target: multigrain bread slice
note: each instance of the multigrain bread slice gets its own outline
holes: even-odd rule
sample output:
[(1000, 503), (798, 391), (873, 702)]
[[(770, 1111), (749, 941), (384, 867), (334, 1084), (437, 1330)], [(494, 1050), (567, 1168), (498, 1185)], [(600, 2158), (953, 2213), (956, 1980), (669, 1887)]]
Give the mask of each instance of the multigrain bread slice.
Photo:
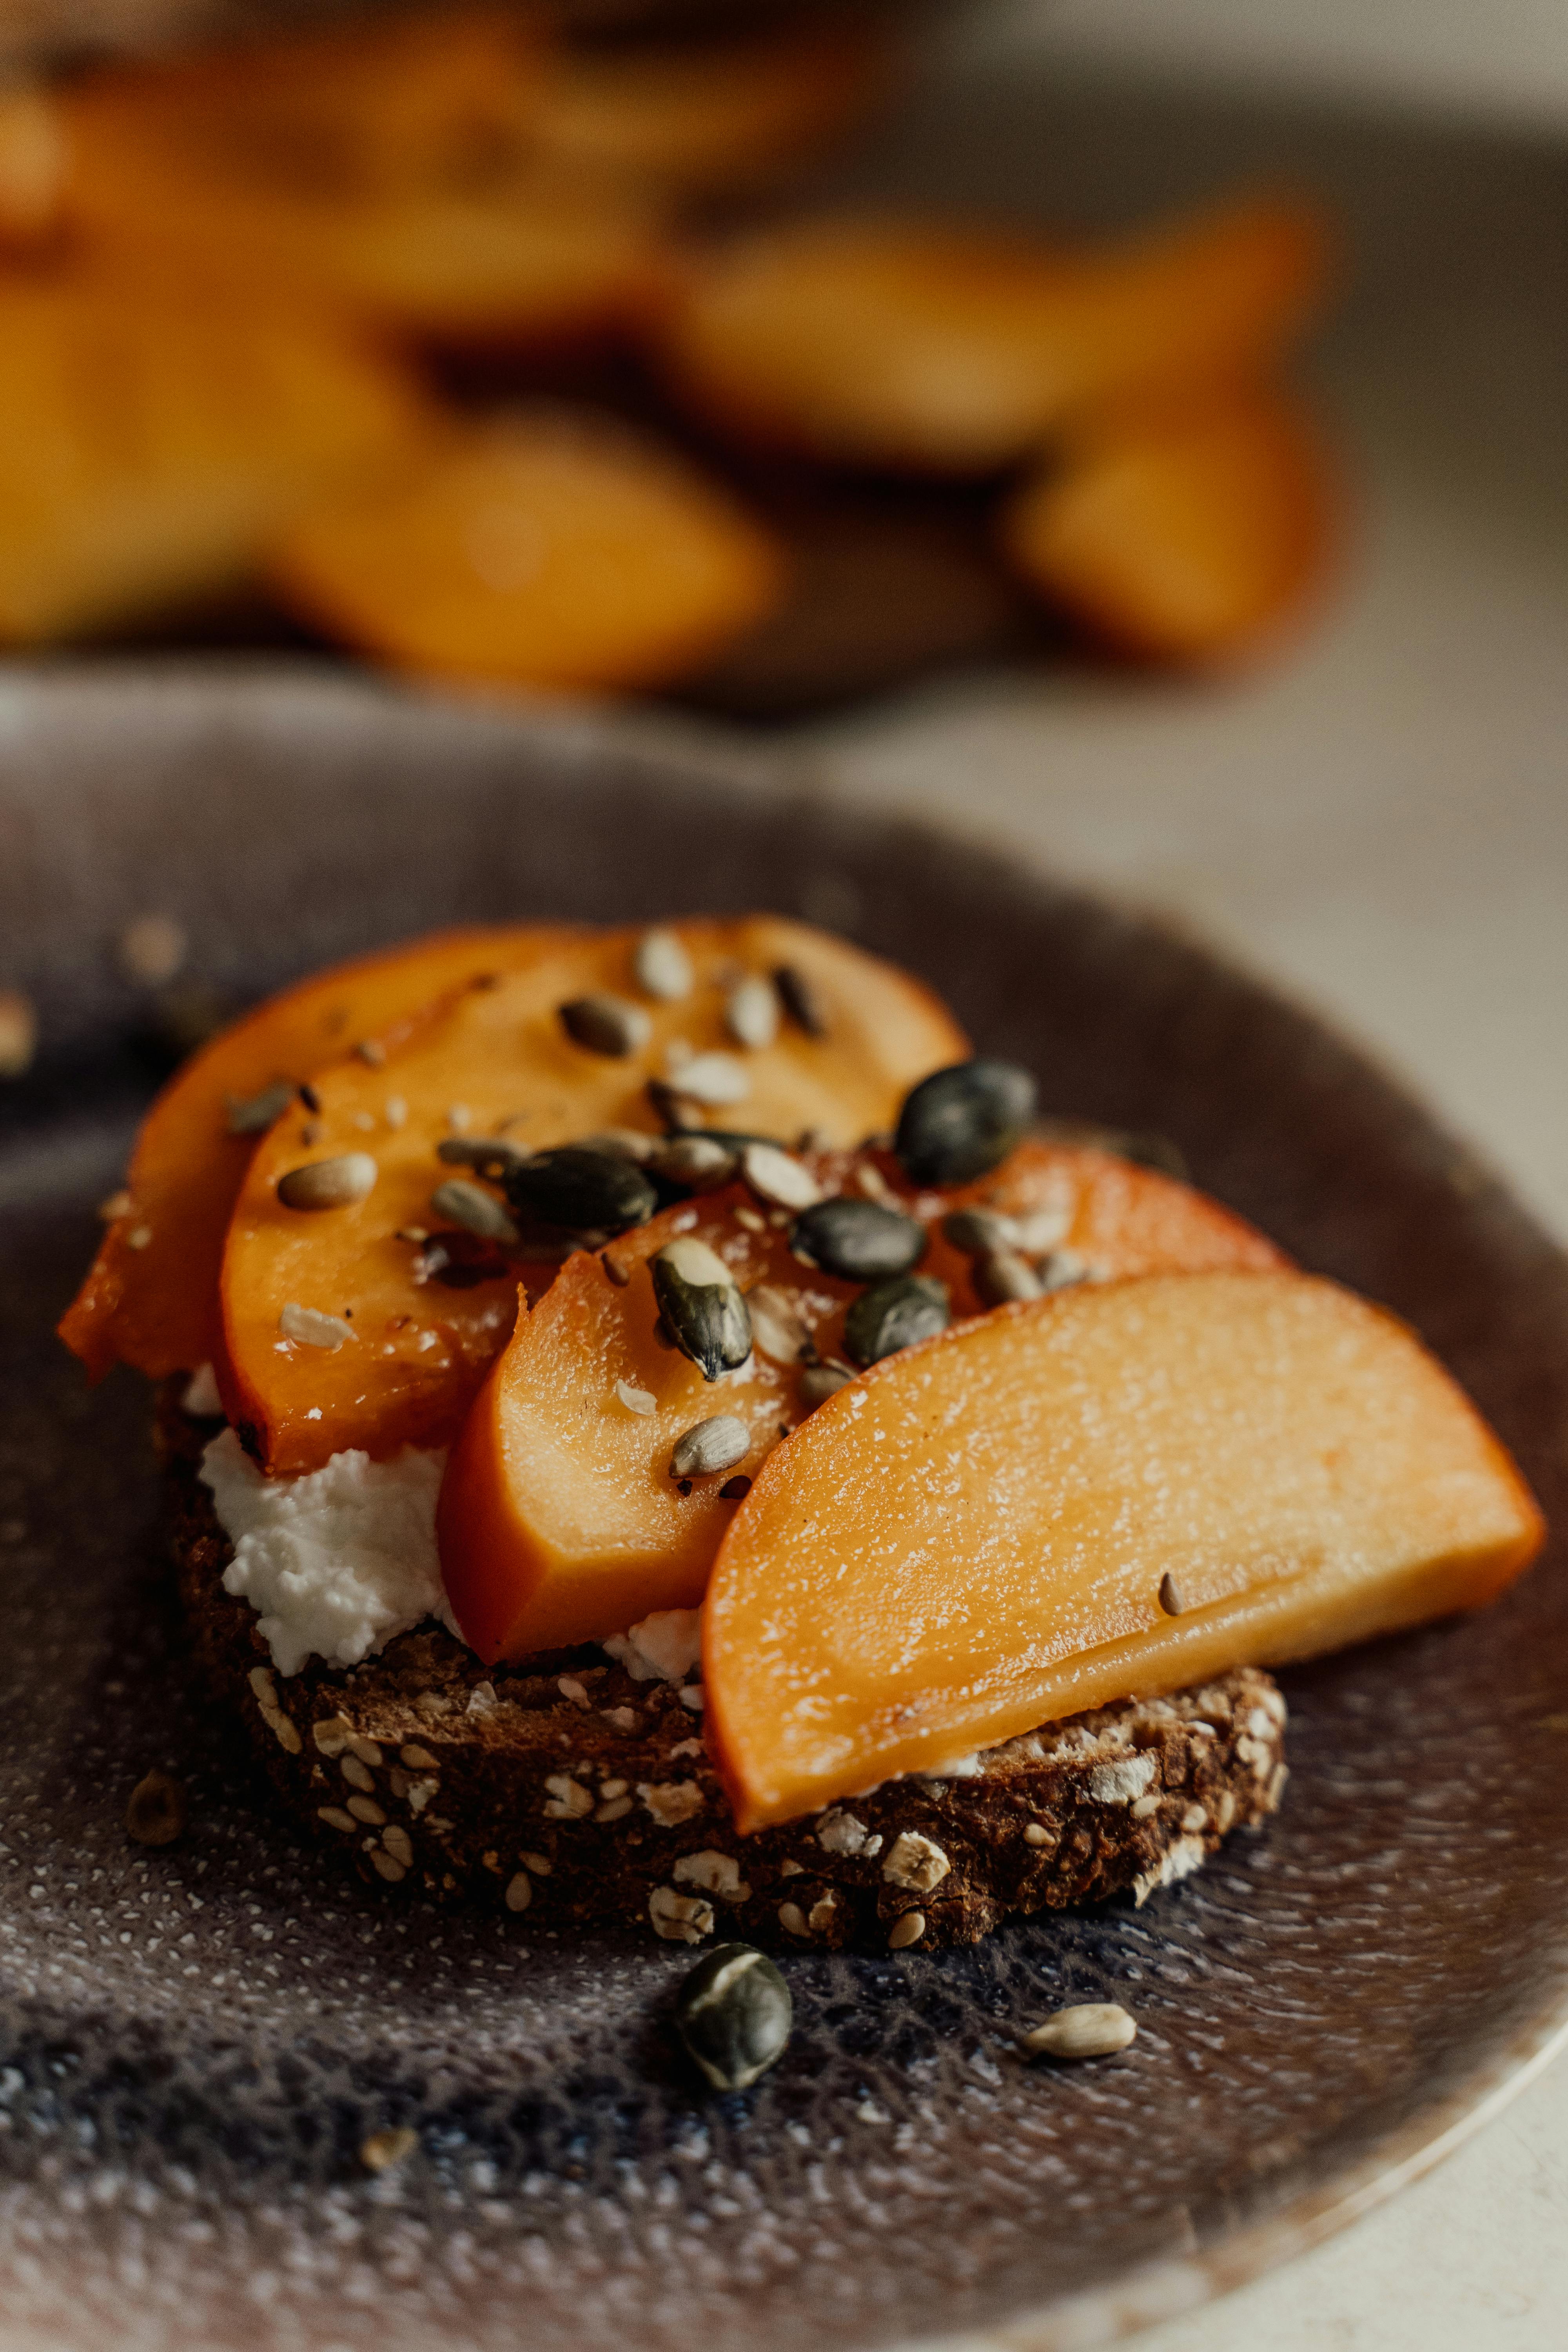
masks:
[(685, 1943), (733, 1935), (771, 1948), (931, 1947), (975, 1941), (1009, 1916), (1096, 1902), (1130, 1887), (1137, 1899), (1196, 1870), (1230, 1830), (1258, 1822), (1278, 1806), (1284, 1785), (1284, 1699), (1268, 1675), (1246, 1668), (1167, 1699), (1126, 1702), (1068, 1719), (988, 1751), (961, 1776), (901, 1778), (817, 1815), (742, 1838), (703, 1746), (700, 1685), (637, 1680), (595, 1647), (493, 1669), (434, 1624), (401, 1636), (359, 1667), (341, 1671), (314, 1659), (289, 1679), (275, 1674), (251, 1604), (222, 1588), (231, 1551), (197, 1468), (215, 1425), (187, 1416), (174, 1381), (161, 1397), (156, 1433), (165, 1471), (171, 1547), (195, 1650), (216, 1701), (241, 1722), (282, 1806), (314, 1837), (337, 1845), (367, 1883), (442, 1902), (489, 1903), (563, 1930), (620, 1923)]

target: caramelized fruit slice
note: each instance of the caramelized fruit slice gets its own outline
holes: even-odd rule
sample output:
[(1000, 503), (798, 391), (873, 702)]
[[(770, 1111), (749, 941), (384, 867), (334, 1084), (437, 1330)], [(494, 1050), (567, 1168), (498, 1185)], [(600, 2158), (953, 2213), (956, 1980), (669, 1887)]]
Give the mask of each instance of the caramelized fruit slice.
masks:
[(749, 437), (826, 458), (946, 473), (983, 473), (1016, 460), (1080, 413), (1167, 389), (1253, 374), (1293, 341), (1321, 299), (1325, 241), (1317, 216), (1299, 207), (1258, 202), (1228, 209), (1099, 254), (1065, 253), (1015, 238), (879, 222), (833, 220), (762, 232), (697, 267), (666, 328), (663, 351), (672, 382), (710, 420)]
[(1321, 576), (1331, 536), (1333, 501), (1321, 443), (1302, 411), (1280, 394), (1257, 393), (1227, 399), (1211, 410), (1107, 429), (1016, 495), (1004, 517), (1003, 540), (1020, 573), (1055, 604), (1076, 614), (1111, 642), (1139, 656), (1186, 661), (1214, 660), (1248, 648), (1295, 614)]
[[(753, 1477), (781, 1436), (812, 1410), (812, 1375), (798, 1359), (804, 1337), (824, 1361), (845, 1360), (844, 1315), (862, 1286), (818, 1272), (791, 1254), (789, 1231), (763, 1223), (763, 1203), (742, 1184), (671, 1210), (596, 1257), (575, 1256), (516, 1331), (475, 1403), (447, 1467), (438, 1516), (444, 1575), (464, 1636), (485, 1658), (510, 1657), (622, 1631), (651, 1611), (696, 1605), (735, 1504), (724, 1490), (733, 1476)], [(889, 1182), (892, 1162), (813, 1161), (824, 1189), (890, 1201), (931, 1228), (921, 1272), (947, 1283), (955, 1317), (981, 1312), (971, 1259), (942, 1237), (942, 1219), (966, 1205), (1036, 1223), (1033, 1250), (1072, 1247), (1104, 1275), (1171, 1267), (1279, 1265), (1279, 1254), (1241, 1220), (1187, 1187), (1098, 1151), (1026, 1145), (982, 1183), (918, 1195)], [(680, 1233), (713, 1248), (750, 1299), (754, 1347), (750, 1364), (709, 1384), (688, 1356), (660, 1345), (649, 1259)], [(719, 1414), (739, 1417), (751, 1435), (748, 1449), (683, 1495), (669, 1465), (677, 1443), (696, 1423)]]
[(730, 498), (672, 454), (604, 421), (536, 415), (452, 436), (394, 488), (311, 512), (279, 542), (270, 570), (281, 601), (330, 633), (387, 660), (416, 670), (553, 688), (632, 688), (675, 679), (763, 617), (782, 593), (783, 564), (771, 541)]
[[(245, 1425), (269, 1471), (301, 1472), (352, 1446), (384, 1458), (403, 1445), (447, 1443), (512, 1324), (517, 1286), (494, 1252), (484, 1277), (455, 1288), (447, 1267), (429, 1279), (424, 1245), (397, 1235), (447, 1223), (431, 1203), (437, 1186), (466, 1172), (437, 1159), (441, 1142), (500, 1134), (528, 1153), (578, 1141), (614, 1125), (659, 1132), (647, 1087), (679, 1067), (731, 1098), (719, 1118), (789, 1139), (812, 1127), (828, 1142), (848, 1143), (890, 1125), (901, 1096), (919, 1076), (965, 1051), (962, 1032), (918, 982), (848, 945), (780, 918), (755, 917), (670, 925), (691, 974), (689, 993), (658, 999), (638, 986), (639, 933), (598, 934), (430, 1014), (379, 1069), (352, 1059), (314, 1078), (319, 1114), (290, 1113), (259, 1146), (236, 1209), (223, 1264), (224, 1360), (218, 1370), (230, 1419)], [(761, 980), (785, 965), (810, 982), (827, 1015), (824, 1036), (784, 1019), (773, 1043), (749, 1049), (734, 1042), (729, 1024), (741, 975)], [(362, 1151), (376, 1162), (374, 1187), (361, 1201), (318, 1213), (288, 1209), (277, 1196), (279, 1181), (301, 1163)], [(606, 995), (615, 1000), (629, 1052), (596, 1051), (568, 1034), (561, 1011)], [(289, 1307), (329, 1314), (353, 1329), (332, 1350), (286, 1335), (280, 1319)], [(574, 1010), (579, 1030), (595, 1025)]]
[(445, 932), (332, 968), (268, 1000), (185, 1063), (163, 1088), (142, 1122), (127, 1179), (129, 1206), (110, 1225), (82, 1286), (58, 1328), (96, 1380), (120, 1360), (159, 1379), (215, 1360), (221, 1336), (218, 1286), (225, 1234), (258, 1136), (230, 1134), (231, 1106), (248, 1103), (282, 1079), (297, 1083), (361, 1043), (376, 1039), (465, 980), (561, 950), (576, 935), (563, 926), (466, 929)]
[(1154, 1276), (1003, 1309), (889, 1361), (826, 1402), (764, 1468), (721, 1547), (705, 1609), (706, 1723), (742, 1832), (789, 1819), (900, 1772), (924, 1770), (1088, 1706), (1182, 1688), (1239, 1664), (1294, 1660), (1489, 1600), (1526, 1565), (1542, 1540), (1541, 1516), (1508, 1455), (1456, 1385), (1402, 1324), (1325, 1280), (1280, 1272)]
[(535, 136), (542, 154), (574, 169), (688, 194), (710, 194), (755, 187), (847, 131), (879, 99), (889, 83), (889, 44), (878, 26), (826, 25), (819, 21), (722, 39), (639, 42), (558, 51), (546, 69)]
[(165, 275), (131, 284), (97, 268), (76, 275), (9, 280), (0, 290), (0, 410), (9, 425), (0, 449), (0, 639), (32, 643), (154, 611), (174, 600), (229, 585), (252, 567), (263, 545), (300, 508), (401, 459), (430, 429), (424, 404), (396, 373), (310, 317), (276, 310), (254, 293), (224, 296)]

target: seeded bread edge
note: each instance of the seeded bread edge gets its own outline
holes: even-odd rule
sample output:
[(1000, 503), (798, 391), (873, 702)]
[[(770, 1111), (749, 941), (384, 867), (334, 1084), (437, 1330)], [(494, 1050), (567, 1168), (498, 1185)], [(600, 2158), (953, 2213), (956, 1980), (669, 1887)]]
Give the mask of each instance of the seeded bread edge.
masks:
[(626, 1924), (679, 1942), (737, 1936), (771, 1949), (936, 1947), (976, 1941), (1009, 1916), (1095, 1903), (1131, 1887), (1137, 1899), (1196, 1870), (1230, 1831), (1257, 1822), (1277, 1808), (1284, 1787), (1284, 1699), (1267, 1674), (1246, 1668), (1163, 1700), (1131, 1701), (1071, 1718), (990, 1751), (983, 1773), (899, 1779), (819, 1815), (742, 1838), (704, 1748), (696, 1689), (634, 1680), (595, 1647), (493, 1670), (433, 1624), (402, 1636), (359, 1667), (338, 1671), (315, 1659), (289, 1679), (276, 1674), (250, 1604), (222, 1588), (232, 1551), (197, 1474), (203, 1447), (220, 1425), (184, 1414), (175, 1381), (161, 1391), (156, 1421), (172, 1550), (194, 1647), (214, 1701), (239, 1725), (287, 1812), (382, 1892), (531, 1913), (530, 1923), (566, 1931)]

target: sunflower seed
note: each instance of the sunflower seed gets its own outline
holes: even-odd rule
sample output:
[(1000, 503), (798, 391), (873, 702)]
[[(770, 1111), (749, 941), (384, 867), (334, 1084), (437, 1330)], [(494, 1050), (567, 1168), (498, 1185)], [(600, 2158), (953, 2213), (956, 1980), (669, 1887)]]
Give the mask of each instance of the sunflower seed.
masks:
[(1112, 2054), (1127, 2047), (1136, 2037), (1137, 2027), (1132, 2016), (1119, 2005), (1085, 2003), (1064, 2008), (1023, 2037), (1023, 2047), (1032, 2053), (1070, 2059), (1082, 2059)]
[(844, 1327), (845, 1349), (856, 1363), (864, 1368), (946, 1328), (950, 1318), (947, 1288), (931, 1277), (908, 1276), (881, 1283), (862, 1294), (848, 1311)]
[(776, 1286), (760, 1284), (745, 1295), (754, 1348), (777, 1364), (797, 1362), (809, 1337), (806, 1328), (786, 1293)]
[(688, 2054), (710, 2084), (721, 2093), (745, 2090), (776, 2062), (788, 2043), (793, 2023), (793, 2005), (787, 1984), (774, 1963), (755, 1948), (736, 1942), (718, 1948), (688, 1975), (676, 2000), (676, 2027)]
[(721, 1108), (744, 1101), (751, 1090), (751, 1078), (742, 1065), (730, 1054), (715, 1051), (700, 1055), (682, 1066), (672, 1081), (679, 1095), (705, 1107)]
[(1184, 1593), (1173, 1576), (1167, 1571), (1162, 1578), (1158, 1595), (1160, 1607), (1165, 1614), (1174, 1617), (1184, 1613), (1187, 1605)]
[(830, 1025), (825, 1003), (816, 983), (797, 966), (786, 964), (775, 968), (773, 976), (774, 987), (788, 1016), (808, 1035), (819, 1039), (827, 1035)]
[(676, 1347), (699, 1367), (709, 1382), (745, 1362), (751, 1352), (752, 1337), (748, 1308), (728, 1268), (710, 1248), (690, 1236), (683, 1235), (665, 1245), (652, 1260), (652, 1277), (662, 1322)]
[(752, 1442), (749, 1427), (733, 1415), (717, 1415), (694, 1424), (678, 1440), (670, 1457), (670, 1475), (677, 1478), (710, 1475), (731, 1469), (749, 1453)]
[(510, 1247), (520, 1240), (516, 1224), (500, 1202), (476, 1183), (454, 1178), (440, 1184), (431, 1197), (430, 1208), (443, 1220), (481, 1238)]
[(143, 1776), (134, 1788), (128, 1801), (123, 1822), (128, 1834), (137, 1843), (151, 1846), (167, 1845), (179, 1838), (186, 1826), (187, 1810), (185, 1793), (182, 1784), (170, 1773), (155, 1768)]
[(656, 1211), (658, 1197), (651, 1179), (630, 1160), (574, 1146), (567, 1146), (536, 1154), (508, 1172), (504, 1185), (511, 1205), (528, 1215), (569, 1232), (617, 1234), (647, 1221)]
[(658, 1147), (659, 1139), (622, 1126), (598, 1131), (579, 1140), (579, 1148), (640, 1164), (647, 1163)]
[(1039, 1271), (1043, 1288), (1048, 1292), (1076, 1286), (1090, 1278), (1090, 1269), (1088, 1263), (1076, 1252), (1065, 1248), (1050, 1251), (1041, 1265)]
[(287, 1172), (277, 1184), (278, 1198), (284, 1206), (296, 1211), (322, 1211), (357, 1204), (364, 1200), (374, 1187), (379, 1171), (374, 1158), (364, 1152), (352, 1152), (301, 1165)]
[(942, 1220), (942, 1230), (944, 1238), (955, 1248), (972, 1257), (981, 1257), (1001, 1251), (1016, 1251), (1021, 1245), (1018, 1223), (1014, 1218), (985, 1208), (972, 1206), (952, 1211)]
[(652, 1416), (657, 1411), (657, 1398), (652, 1392), (618, 1379), (616, 1384), (616, 1396), (624, 1408), (640, 1416)]
[(791, 1248), (827, 1273), (844, 1280), (871, 1282), (909, 1273), (925, 1253), (928, 1238), (924, 1225), (895, 1210), (868, 1199), (843, 1196), (820, 1202), (797, 1219), (791, 1234)]
[(977, 1059), (935, 1072), (914, 1087), (902, 1103), (893, 1150), (914, 1182), (924, 1185), (965, 1182), (984, 1174), (998, 1165), (1022, 1139), (1035, 1116), (1037, 1089), (1031, 1075), (1006, 1063)]
[(972, 1276), (977, 1295), (988, 1307), (1012, 1302), (1035, 1299), (1044, 1296), (1045, 1285), (1025, 1259), (1013, 1251), (998, 1248), (976, 1259)]
[(558, 1009), (559, 1018), (569, 1037), (587, 1050), (612, 1058), (623, 1058), (639, 1051), (647, 1044), (652, 1033), (651, 1016), (642, 1007), (606, 992), (595, 992), (563, 1003)]
[(700, 1192), (717, 1189), (731, 1181), (737, 1166), (735, 1151), (718, 1140), (699, 1134), (680, 1135), (658, 1147), (648, 1163), (652, 1172), (665, 1182)]
[(832, 1363), (807, 1367), (801, 1375), (800, 1387), (801, 1401), (807, 1410), (813, 1409), (844, 1386), (855, 1376), (847, 1370)]
[(805, 1211), (823, 1202), (823, 1190), (805, 1162), (772, 1144), (753, 1142), (743, 1146), (741, 1155), (742, 1174), (755, 1194), (763, 1201), (785, 1209)]
[(334, 1351), (354, 1338), (353, 1328), (345, 1319), (291, 1302), (283, 1306), (279, 1318), (279, 1329), (283, 1339), (293, 1343)]
[(502, 1138), (448, 1137), (437, 1143), (437, 1158), (445, 1164), (469, 1168), (490, 1181), (501, 1181), (516, 1168), (524, 1164), (531, 1156)]
[(753, 973), (742, 979), (730, 992), (725, 1004), (725, 1022), (732, 1037), (742, 1046), (751, 1050), (763, 1050), (775, 1041), (780, 1024), (780, 1003), (772, 981)]
[(634, 951), (633, 969), (637, 982), (646, 993), (662, 1002), (674, 1002), (685, 998), (692, 990), (694, 976), (690, 959), (681, 940), (669, 929), (656, 928), (644, 932)]
[(290, 1082), (279, 1079), (247, 1098), (227, 1097), (226, 1125), (227, 1133), (233, 1136), (256, 1136), (266, 1132), (290, 1105), (296, 1090)]

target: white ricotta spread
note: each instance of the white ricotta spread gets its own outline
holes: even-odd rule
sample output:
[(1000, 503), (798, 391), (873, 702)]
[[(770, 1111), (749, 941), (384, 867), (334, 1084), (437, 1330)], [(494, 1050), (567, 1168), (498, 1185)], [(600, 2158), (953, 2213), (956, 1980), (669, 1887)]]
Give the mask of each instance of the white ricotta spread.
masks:
[(205, 1449), (200, 1475), (212, 1491), (216, 1515), (236, 1553), (224, 1576), (225, 1590), (251, 1601), (279, 1673), (292, 1676), (312, 1654), (339, 1667), (355, 1664), (429, 1616), (458, 1633), (440, 1576), (434, 1518), (446, 1453), (409, 1448), (381, 1464), (357, 1450), (335, 1454), (321, 1470), (293, 1478), (268, 1478), (249, 1460), (233, 1430), (226, 1430)]

